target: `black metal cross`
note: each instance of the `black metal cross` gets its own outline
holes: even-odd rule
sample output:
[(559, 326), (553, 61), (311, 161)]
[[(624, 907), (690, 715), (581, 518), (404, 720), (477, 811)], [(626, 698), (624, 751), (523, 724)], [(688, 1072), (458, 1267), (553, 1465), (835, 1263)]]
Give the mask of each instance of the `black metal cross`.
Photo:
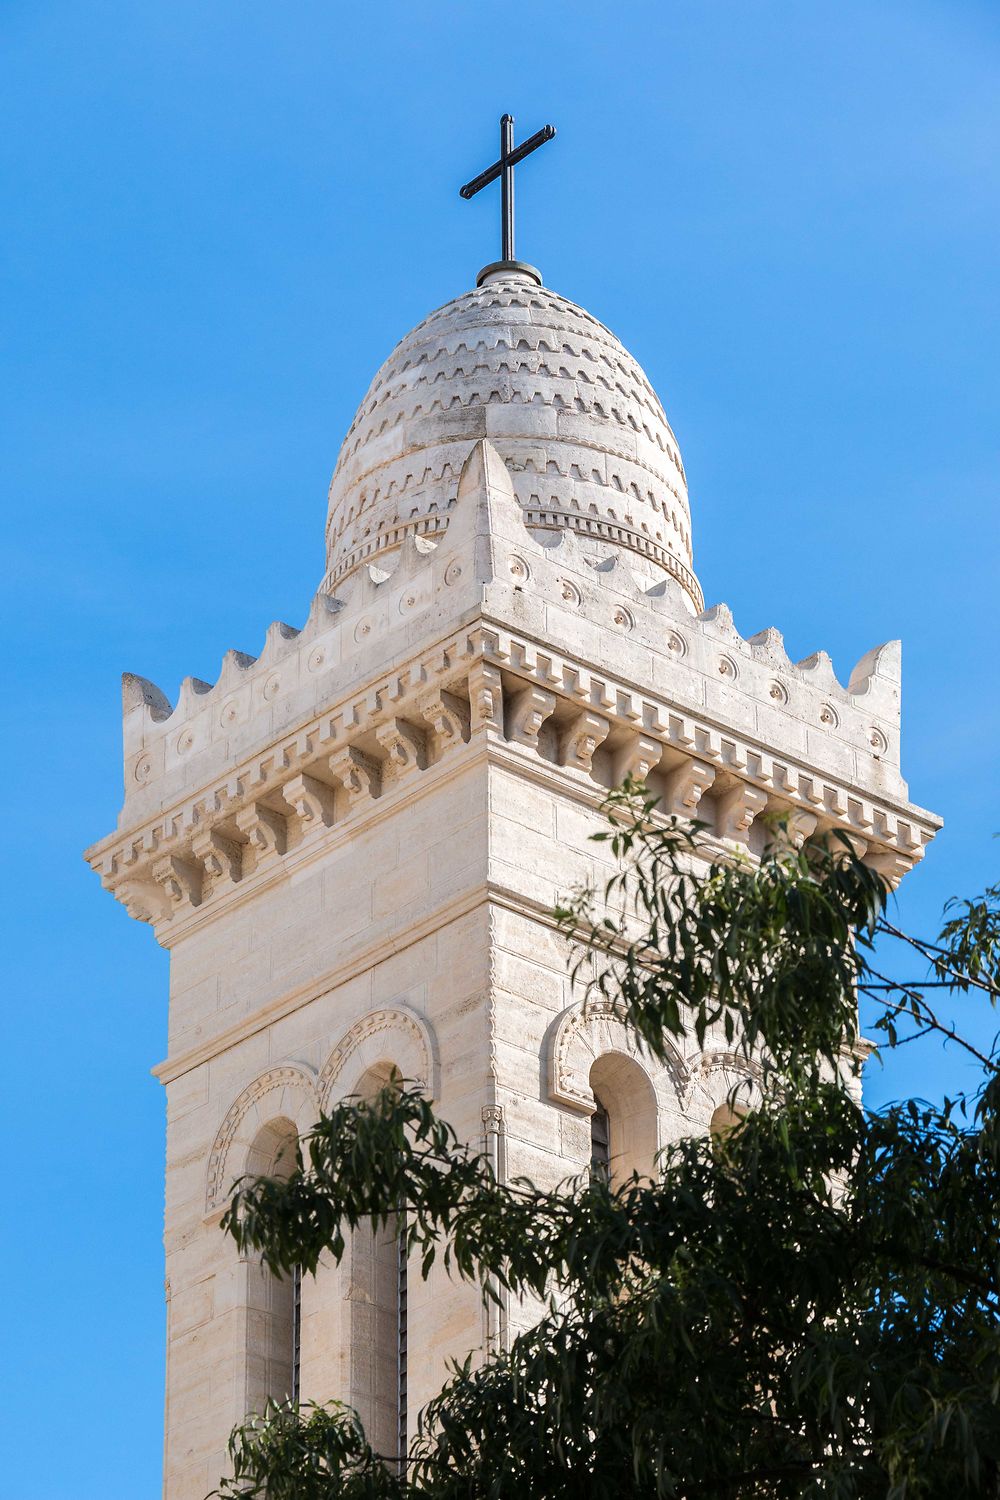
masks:
[(500, 120), (500, 159), (460, 189), (460, 195), (465, 199), (470, 199), (483, 188), (501, 177), (502, 257), (503, 262), (513, 262), (515, 257), (514, 212), (514, 167), (544, 143), (552, 139), (556, 133), (554, 125), (546, 125), (516, 148), (513, 143), (513, 117), (506, 113)]

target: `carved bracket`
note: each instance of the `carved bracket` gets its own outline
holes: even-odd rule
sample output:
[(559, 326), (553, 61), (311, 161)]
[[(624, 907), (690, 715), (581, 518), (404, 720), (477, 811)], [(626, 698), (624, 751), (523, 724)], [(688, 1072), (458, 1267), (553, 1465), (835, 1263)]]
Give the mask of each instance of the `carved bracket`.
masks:
[(376, 763), (354, 746), (347, 746), (331, 755), (328, 761), (329, 771), (344, 787), (351, 804), (362, 798), (378, 796), (381, 789), (380, 772)]
[(891, 890), (895, 890), (904, 876), (912, 867), (913, 861), (900, 852), (887, 850), (870, 853), (865, 859), (865, 863), (883, 877)]
[(766, 792), (748, 783), (740, 783), (722, 793), (716, 800), (716, 834), (721, 838), (746, 843), (753, 820), (767, 805), (768, 797)]
[(453, 694), (442, 689), (438, 689), (424, 695), (419, 701), (418, 710), (421, 716), (431, 727), (436, 737), (438, 748), (444, 748), (468, 740), (470, 732), (470, 707)]
[(427, 763), (426, 736), (421, 730), (403, 718), (393, 718), (375, 728), (375, 738), (387, 754), (388, 766), (394, 776), (398, 777), (425, 767)]
[(636, 781), (645, 781), (649, 775), (658, 765), (662, 757), (663, 747), (662, 742), (642, 733), (635, 733), (630, 737), (629, 741), (615, 752), (613, 763), (613, 777), (615, 786), (621, 785), (629, 775)]
[(214, 830), (208, 829), (197, 834), (192, 842), (192, 851), (204, 866), (205, 882), (204, 897), (211, 895), (217, 883), (239, 881), (242, 873), (242, 850), (239, 844)]
[(693, 818), (701, 798), (715, 782), (715, 769), (704, 762), (691, 758), (669, 773), (666, 783), (665, 804), (668, 813), (684, 818)]
[(799, 849), (814, 832), (818, 822), (816, 815), (803, 809), (791, 809), (787, 815), (787, 826), (789, 840), (794, 848)]
[(271, 808), (259, 802), (255, 802), (237, 813), (236, 822), (241, 831), (246, 834), (248, 841), (256, 854), (258, 861), (269, 856), (284, 854), (287, 846), (287, 821), (285, 817)]
[(153, 877), (163, 888), (171, 904), (175, 908), (187, 902), (196, 907), (201, 902), (202, 872), (200, 866), (177, 856), (167, 856), (155, 863), (152, 869)]
[(562, 763), (588, 773), (592, 767), (593, 756), (598, 746), (607, 738), (611, 728), (610, 720), (589, 710), (582, 710), (564, 729), (560, 737), (560, 758)]
[(767, 811), (781, 821), (776, 821), (770, 832), (768, 842), (771, 847), (784, 846), (799, 850), (815, 831), (818, 825), (817, 815), (805, 809), (793, 807), (780, 802), (770, 802)]
[(169, 916), (172, 910), (170, 901), (163, 887), (153, 880), (134, 880), (128, 879), (121, 882), (112, 888), (115, 895), (123, 904), (130, 917), (136, 920), (153, 923)]
[(472, 731), (483, 729), (498, 736), (503, 734), (503, 699), (501, 675), (499, 669), (490, 663), (480, 660), (472, 668), (469, 679), (470, 707), (470, 726)]
[(537, 686), (531, 685), (516, 693), (510, 702), (508, 710), (508, 738), (531, 748), (537, 748), (539, 731), (547, 718), (554, 712), (557, 701), (554, 694)]
[(332, 826), (335, 820), (335, 794), (333, 788), (313, 777), (301, 773), (288, 781), (281, 792), (299, 818), (304, 831)]

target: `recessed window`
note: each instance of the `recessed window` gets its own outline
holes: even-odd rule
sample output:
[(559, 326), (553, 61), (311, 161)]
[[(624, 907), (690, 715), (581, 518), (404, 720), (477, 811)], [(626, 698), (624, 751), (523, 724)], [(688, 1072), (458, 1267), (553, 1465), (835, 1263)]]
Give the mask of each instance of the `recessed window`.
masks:
[(712, 1115), (710, 1123), (710, 1135), (719, 1140), (724, 1140), (741, 1122), (745, 1116), (745, 1110), (727, 1100), (716, 1108)]
[[(357, 1411), (372, 1449), (391, 1467), (405, 1473), (408, 1432), (408, 1295), (405, 1244), (405, 1204), (384, 1223), (362, 1222), (352, 1233), (348, 1290), (350, 1341), (350, 1403)], [(355, 1090), (361, 1098), (371, 1100), (387, 1084), (400, 1080), (397, 1070), (379, 1066), (366, 1073)]]
[[(250, 1260), (246, 1266), (246, 1334), (247, 1338), (245, 1408), (247, 1415), (261, 1414), (269, 1402), (280, 1403), (299, 1399), (301, 1352), (301, 1277), (297, 1270), (283, 1277), (274, 1274), (261, 1260)], [(295, 1166), (297, 1133), (293, 1122), (278, 1118), (260, 1129), (248, 1154), (247, 1172), (255, 1176), (288, 1177)]]
[(595, 1095), (596, 1108), (591, 1118), (591, 1148), (590, 1171), (592, 1181), (609, 1182), (611, 1173), (611, 1126), (608, 1112), (601, 1100)]
[(597, 1106), (591, 1117), (591, 1174), (613, 1184), (624, 1182), (635, 1173), (647, 1178), (654, 1173), (658, 1141), (657, 1108), (655, 1094), (648, 1075), (637, 1062), (621, 1053), (605, 1053), (595, 1060), (590, 1070), (589, 1081)]

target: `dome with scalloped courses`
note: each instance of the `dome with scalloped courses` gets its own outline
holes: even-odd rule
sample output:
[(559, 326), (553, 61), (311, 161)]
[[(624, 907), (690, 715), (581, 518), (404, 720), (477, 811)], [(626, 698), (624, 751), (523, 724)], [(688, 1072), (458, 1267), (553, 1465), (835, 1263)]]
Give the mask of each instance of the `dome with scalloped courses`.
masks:
[(545, 534), (572, 529), (597, 561), (624, 548), (639, 571), (655, 580), (669, 572), (681, 585), (697, 612), (704, 602), (693, 571), (688, 491), (677, 442), (648, 379), (617, 338), (590, 314), (536, 282), (527, 271), (505, 269), (437, 310), (407, 334), (378, 371), (343, 443), (330, 489), (325, 589), (330, 591), (362, 564), (387, 562), (410, 532), (436, 540), (447, 526), (463, 464), (476, 440), (487, 437), (503, 457), (528, 526), (544, 542)]

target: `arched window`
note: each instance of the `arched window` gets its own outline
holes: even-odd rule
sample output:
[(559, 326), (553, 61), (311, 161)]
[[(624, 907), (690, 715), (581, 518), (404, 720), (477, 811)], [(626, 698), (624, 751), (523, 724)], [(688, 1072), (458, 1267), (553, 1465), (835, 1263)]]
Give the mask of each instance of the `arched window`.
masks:
[(723, 1140), (736, 1128), (745, 1116), (746, 1110), (728, 1099), (716, 1107), (712, 1114), (710, 1124), (710, 1133), (713, 1138)]
[(627, 1179), (634, 1171), (646, 1177), (653, 1174), (658, 1143), (656, 1095), (648, 1075), (634, 1060), (619, 1052), (607, 1052), (596, 1058), (590, 1069), (589, 1081), (597, 1106), (591, 1117), (591, 1170), (601, 1172), (605, 1180), (614, 1184)]
[[(269, 1401), (280, 1402), (298, 1398), (301, 1336), (301, 1279), (298, 1274), (282, 1277), (275, 1276), (262, 1261), (254, 1259), (247, 1264), (247, 1344), (245, 1408), (248, 1414), (261, 1413)], [(288, 1119), (279, 1119), (263, 1126), (255, 1138), (248, 1154), (246, 1174), (287, 1177), (294, 1167), (297, 1136), (296, 1128)]]
[[(350, 1304), (350, 1403), (359, 1414), (372, 1449), (388, 1461), (403, 1464), (407, 1449), (407, 1264), (402, 1235), (405, 1209), (401, 1207), (384, 1225), (373, 1223), (359, 1225), (352, 1235), (348, 1299)], [(356, 1091), (361, 1098), (372, 1099), (381, 1088), (399, 1078), (398, 1070), (382, 1065), (365, 1073)]]

